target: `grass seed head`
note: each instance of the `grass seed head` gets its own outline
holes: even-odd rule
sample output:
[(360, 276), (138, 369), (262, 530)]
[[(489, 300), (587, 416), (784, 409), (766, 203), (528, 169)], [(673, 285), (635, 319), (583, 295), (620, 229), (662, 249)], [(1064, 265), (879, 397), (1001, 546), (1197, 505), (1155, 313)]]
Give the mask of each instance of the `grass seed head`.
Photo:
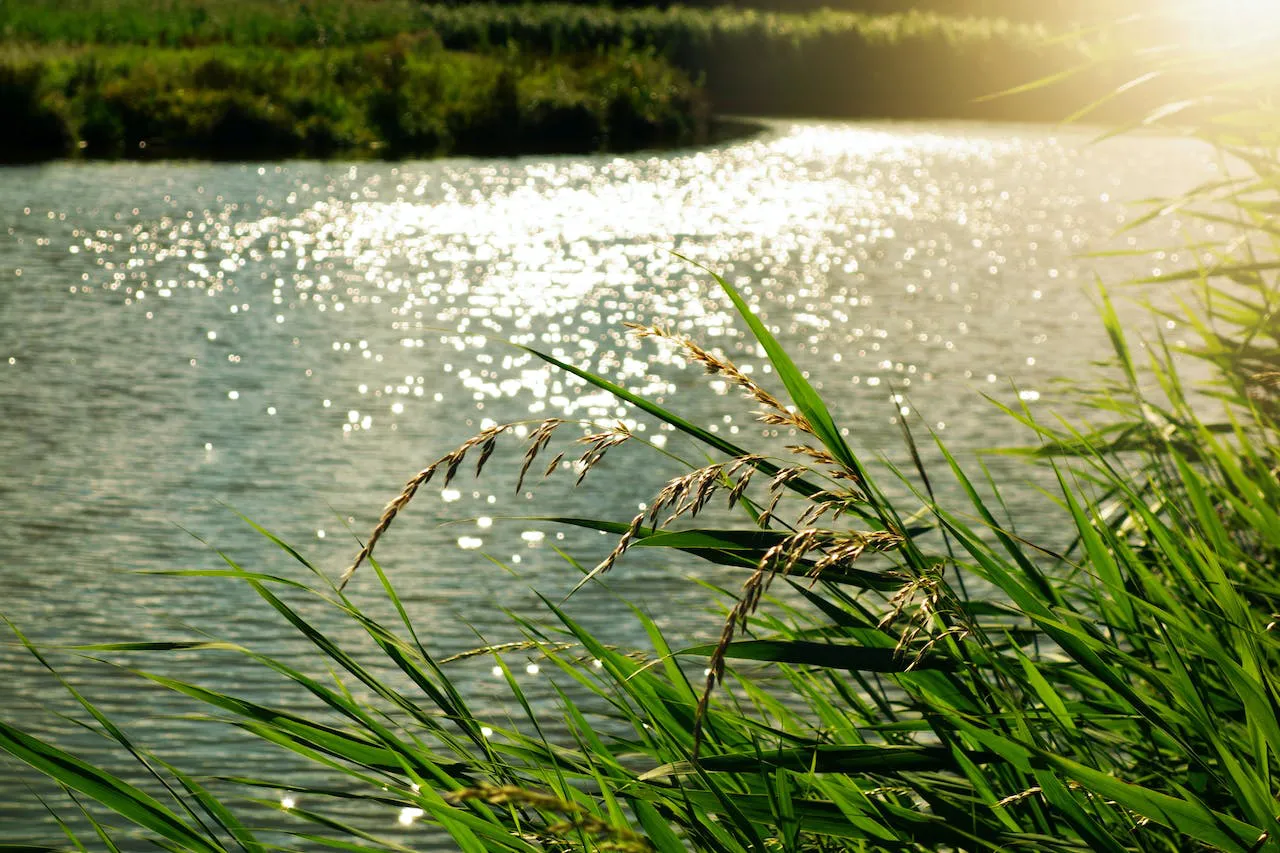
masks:
[(756, 416), (762, 421), (769, 424), (794, 428), (813, 435), (813, 429), (805, 418), (785, 405), (747, 375), (731, 361), (708, 351), (690, 339), (657, 325), (643, 325), (628, 322), (627, 326), (638, 339), (653, 338), (669, 341), (680, 347), (691, 360), (701, 365), (709, 374), (722, 376), (739, 387), (746, 396), (760, 404), (763, 410)]
[(470, 438), (457, 448), (426, 467), (408, 480), (399, 495), (387, 504), (368, 540), (351, 564), (339, 577), (338, 590), (343, 590), (361, 564), (371, 556), (378, 542), (388, 529), (398, 514), (405, 509), (419, 490), (433, 479), (441, 466), (446, 466), (444, 485), (448, 485), (456, 475), (459, 468), (470, 451), (477, 447), (481, 448), (476, 470), (478, 477), (495, 448), (498, 436), (512, 428), (512, 424), (502, 424), (487, 428)]

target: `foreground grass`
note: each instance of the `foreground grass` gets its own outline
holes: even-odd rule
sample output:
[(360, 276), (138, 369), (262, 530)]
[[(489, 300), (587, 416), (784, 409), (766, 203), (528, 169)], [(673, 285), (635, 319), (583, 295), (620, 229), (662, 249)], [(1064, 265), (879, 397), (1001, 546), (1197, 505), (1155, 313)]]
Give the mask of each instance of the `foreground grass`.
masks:
[[(314, 587), (246, 566), (174, 575), (217, 575), (247, 585), (312, 643), (318, 660), (303, 664), (203, 640), (85, 646), (86, 655), (164, 651), (238, 655), (320, 700), (328, 713), (312, 716), (144, 672), (140, 677), (208, 706), (210, 723), (248, 731), (324, 769), (335, 782), (318, 788), (271, 777), (267, 768), (235, 769), (240, 787), (289, 792), (287, 836), (255, 829), (272, 800), (232, 809), (207, 787), (136, 744), (78, 693), (91, 723), (137, 757), (168, 793), (159, 798), (1, 722), (0, 748), (115, 813), (130, 829), (92, 817), (103, 839), (147, 837), (173, 850), (226, 851), (315, 844), (362, 850), (407, 849), (338, 819), (332, 809), (355, 801), (437, 825), (463, 850), (829, 850), (1261, 851), (1277, 849), (1280, 645), (1271, 629), (1280, 594), (1280, 487), (1275, 422), (1242, 399), (1233, 399), (1226, 429), (1208, 424), (1187, 405), (1170, 362), (1155, 360), (1168, 395), (1142, 393), (1125, 335), (1104, 310), (1130, 394), (1111, 397), (1119, 412), (1141, 406), (1145, 420), (1128, 424), (1124, 450), (1109, 447), (1107, 436), (1047, 428), (1019, 413), (1050, 454), (1075, 458), (1057, 464), (1062, 524), (1074, 531), (1075, 547), (1060, 553), (1025, 542), (1002, 511), (1001, 485), (973, 480), (940, 443), (942, 469), (888, 472), (913, 498), (888, 500), (869, 464), (850, 448), (820, 396), (730, 285), (719, 281), (772, 363), (786, 395), (759, 386), (721, 357), (656, 327), (637, 330), (741, 388), (766, 422), (794, 431), (795, 455), (777, 458), (752, 453), (596, 376), (540, 355), (703, 444), (715, 461), (677, 474), (636, 519), (558, 519), (620, 536), (616, 550), (581, 581), (624, 568), (629, 550), (663, 548), (672, 563), (701, 558), (744, 578), (740, 592), (725, 595), (724, 636), (711, 646), (673, 650), (652, 620), (635, 610), (651, 645), (627, 651), (584, 629), (550, 600), (540, 618), (513, 617), (557, 683), (564, 723), (533, 710), (498, 648), (490, 652), (526, 719), (510, 726), (474, 715), (371, 553), (417, 490), (483, 464), (510, 429), (493, 426), (416, 474), (390, 506), (344, 582), (379, 584), (402, 624), (379, 623), (287, 544), (272, 540), (314, 574)], [(289, 601), (312, 595), (367, 635), (397, 676), (378, 675)], [(633, 434), (611, 427), (574, 441), (588, 470)], [(528, 436), (526, 470), (557, 450), (564, 423), (550, 420)], [(739, 527), (709, 529), (696, 521), (707, 502), (727, 500), (743, 512)], [(931, 496), (945, 478), (969, 499), (944, 506)], [(737, 660), (769, 665), (773, 679), (734, 674)], [(336, 684), (306, 676), (316, 663), (335, 672)]]
[(429, 41), (405, 38), (346, 48), (279, 51), (268, 48), (206, 47), (176, 50), (136, 47), (0, 48), (0, 108), (28, 131), (0, 140), (0, 161), (40, 160), (58, 156), (246, 158), (375, 154), (383, 156), (589, 152), (697, 142), (706, 135), (706, 106), (697, 88), (662, 60), (619, 51), (554, 59), (447, 51)]

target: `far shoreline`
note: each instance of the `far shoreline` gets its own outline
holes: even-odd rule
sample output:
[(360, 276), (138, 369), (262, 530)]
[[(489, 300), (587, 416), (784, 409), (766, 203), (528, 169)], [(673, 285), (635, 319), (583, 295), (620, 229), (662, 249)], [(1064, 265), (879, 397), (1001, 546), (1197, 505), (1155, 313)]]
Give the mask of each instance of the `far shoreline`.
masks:
[(142, 165), (197, 164), (236, 165), (271, 163), (314, 163), (365, 164), (427, 162), (449, 159), (491, 161), (546, 157), (603, 156), (633, 157), (647, 153), (662, 154), (685, 151), (693, 152), (746, 141), (767, 134), (778, 122), (797, 121), (855, 121), (859, 119), (821, 119), (798, 117), (713, 116), (709, 120), (705, 137), (691, 142), (657, 146), (644, 146), (627, 149), (609, 149), (562, 151), (516, 151), (500, 154), (479, 154), (464, 152), (448, 152), (424, 156), (409, 154), (399, 157), (382, 156), (377, 150), (347, 150), (335, 152), (330, 156), (269, 156), (217, 157), (183, 156), (166, 157), (162, 155), (105, 157), (61, 156), (13, 162), (0, 161), (0, 169), (32, 168), (54, 165), (100, 165), (131, 164)]
[[(548, 157), (605, 156), (634, 157), (648, 153), (662, 155), (711, 149), (748, 141), (768, 134), (784, 124), (864, 124), (868, 126), (917, 125), (968, 125), (978, 128), (1036, 128), (1057, 127), (1065, 132), (1104, 133), (1113, 125), (1106, 122), (1079, 121), (1067, 123), (1029, 118), (942, 116), (816, 115), (719, 115), (710, 117), (705, 136), (694, 141), (623, 149), (513, 151), (497, 154), (454, 151), (425, 155), (412, 153), (396, 157), (382, 155), (376, 150), (342, 150), (327, 156), (277, 156), (248, 154), (239, 157), (165, 156), (160, 155), (107, 157), (59, 156), (14, 162), (0, 161), (0, 169), (28, 168), (55, 165), (76, 165), (135, 164), (140, 165), (195, 164), (237, 165), (271, 163), (312, 163), (367, 164), (428, 162), (446, 159), (496, 161)], [(1143, 135), (1168, 135), (1167, 127), (1163, 132), (1155, 129), (1131, 132)]]

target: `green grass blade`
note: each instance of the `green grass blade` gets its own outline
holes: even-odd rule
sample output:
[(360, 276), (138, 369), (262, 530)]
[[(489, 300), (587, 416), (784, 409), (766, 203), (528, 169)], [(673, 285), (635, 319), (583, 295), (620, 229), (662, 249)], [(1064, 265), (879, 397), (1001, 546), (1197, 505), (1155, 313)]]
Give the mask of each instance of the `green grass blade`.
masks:
[(65, 786), (95, 800), (136, 825), (197, 853), (227, 853), (216, 841), (200, 836), (172, 812), (149, 795), (107, 772), (97, 769), (66, 752), (30, 736), (0, 720), (0, 749)]

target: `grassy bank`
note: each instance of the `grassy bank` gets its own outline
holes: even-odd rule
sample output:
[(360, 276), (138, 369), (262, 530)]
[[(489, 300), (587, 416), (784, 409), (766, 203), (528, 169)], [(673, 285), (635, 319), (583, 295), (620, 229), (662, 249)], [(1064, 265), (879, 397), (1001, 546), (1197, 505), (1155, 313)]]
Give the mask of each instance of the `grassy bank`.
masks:
[[(596, 64), (625, 65), (618, 52), (630, 54), (649, 70), (634, 76), (642, 100), (668, 104), (669, 120), (640, 135), (652, 141), (686, 141), (694, 137), (669, 131), (679, 113), (685, 126), (697, 124), (696, 95), (685, 81), (675, 83), (685, 94), (672, 99), (667, 90), (675, 75), (657, 71), (657, 56), (703, 86), (711, 110), (724, 113), (772, 115), (983, 118), (1027, 120), (1060, 118), (1059, 99), (1039, 95), (979, 103), (978, 98), (1082, 63), (1081, 46), (1048, 42), (1048, 30), (1036, 25), (912, 12), (883, 15), (829, 11), (789, 14), (740, 9), (645, 8), (625, 9), (558, 4), (512, 6), (496, 4), (434, 5), (398, 0), (317, 0), (297, 6), (256, 0), (209, 0), (188, 3), (175, 0), (76, 0), (51, 6), (31, 0), (0, 0), (0, 36), (12, 51), (38, 54), (42, 79), (66, 77), (61, 67), (73, 59), (134, 76), (125, 47), (157, 47), (173, 50), (242, 48), (225, 60), (229, 65), (288, 66), (287, 75), (330, 90), (344, 90), (343, 74), (318, 71), (382, 51), (407, 56), (418, 52), (414, 45), (439, 43), (449, 50), (481, 54), (510, 64), (513, 53), (563, 65), (572, 91), (586, 86), (577, 70), (585, 53), (598, 57)], [(277, 114), (307, 120), (283, 91), (259, 93)], [(591, 138), (619, 148), (624, 135), (596, 127)], [(272, 61), (254, 48), (288, 50), (299, 55)], [(459, 78), (485, 60), (456, 57)], [(204, 60), (167, 58), (179, 71)], [(289, 143), (299, 154), (325, 150), (307, 143)], [(324, 123), (349, 126), (337, 138), (352, 140), (351, 120)], [(579, 133), (572, 149), (590, 149), (591, 143)], [(98, 51), (94, 60), (58, 51)], [(405, 60), (417, 68), (443, 60)], [(1096, 82), (1077, 78), (1077, 94)], [(516, 79), (526, 74), (523, 65), (508, 69)], [(347, 101), (363, 100), (358, 93), (345, 93)], [(75, 101), (78, 90), (61, 96)]]
[[(1060, 102), (1041, 97), (978, 103), (977, 99), (1082, 63), (1085, 57), (1079, 44), (1050, 42), (1047, 29), (998, 19), (960, 18), (922, 13), (871, 15), (824, 10), (807, 14), (789, 14), (729, 9), (701, 10), (688, 8), (613, 10), (572, 6), (530, 6), (465, 5), (454, 7), (430, 7), (431, 26), (447, 46), (462, 49), (492, 49), (511, 44), (551, 54), (597, 46), (650, 47), (705, 84), (713, 106), (717, 111), (774, 115), (1055, 119), (1061, 116)], [(1080, 79), (1078, 92), (1097, 82)]]
[[(417, 0), (309, 0), (295, 5), (259, 0), (65, 0), (50, 5), (33, 0), (0, 0), (0, 38), (70, 42), (139, 41), (179, 45), (200, 41), (289, 44), (314, 44), (318, 39), (337, 44), (379, 39), (426, 26), (440, 7), (474, 5), (456, 0), (428, 4)], [(687, 7), (721, 10), (755, 9), (787, 13), (802, 13), (825, 9), (875, 16), (905, 14), (916, 11), (958, 18), (1004, 19), (1057, 26), (1112, 20), (1131, 14), (1159, 11), (1160, 0), (679, 0), (559, 0), (549, 3), (532, 3), (528, 0), (493, 0), (499, 5), (551, 8), (567, 5), (609, 10)]]
[(12, 162), (61, 156), (242, 158), (349, 155), (413, 156), (617, 150), (696, 142), (706, 133), (706, 110), (698, 89), (664, 61), (633, 52), (607, 51), (591, 55), (546, 58), (447, 51), (428, 38), (404, 36), (393, 40), (332, 49), (212, 46), (162, 50), (140, 46), (0, 48), (0, 112), (25, 126), (26, 132), (0, 139), (0, 160)]
[[(131, 44), (176, 47), (217, 44), (307, 47), (360, 44), (427, 30), (438, 32), (446, 43), (472, 48), (482, 40), (505, 45), (507, 33), (526, 44), (541, 43), (572, 51), (592, 48), (625, 40), (634, 44), (667, 43), (680, 31), (686, 39), (762, 28), (780, 39), (805, 38), (814, 27), (829, 32), (878, 31), (881, 37), (903, 38), (903, 18), (938, 19), (954, 34), (969, 30), (972, 37), (990, 40), (1039, 38), (1042, 33), (1032, 26), (1007, 27), (990, 23), (1007, 17), (999, 14), (976, 14), (961, 6), (921, 12), (921, 4), (896, 0), (890, 6), (836, 11), (815, 15), (786, 13), (753, 16), (750, 4), (705, 9), (679, 4), (643, 3), (637, 8), (613, 8), (607, 5), (565, 2), (537, 3), (424, 3), (413, 0), (311, 0), (294, 5), (265, 0), (68, 0), (51, 5), (35, 0), (0, 0), (0, 41), (53, 44)], [(920, 29), (917, 21), (906, 29)]]

